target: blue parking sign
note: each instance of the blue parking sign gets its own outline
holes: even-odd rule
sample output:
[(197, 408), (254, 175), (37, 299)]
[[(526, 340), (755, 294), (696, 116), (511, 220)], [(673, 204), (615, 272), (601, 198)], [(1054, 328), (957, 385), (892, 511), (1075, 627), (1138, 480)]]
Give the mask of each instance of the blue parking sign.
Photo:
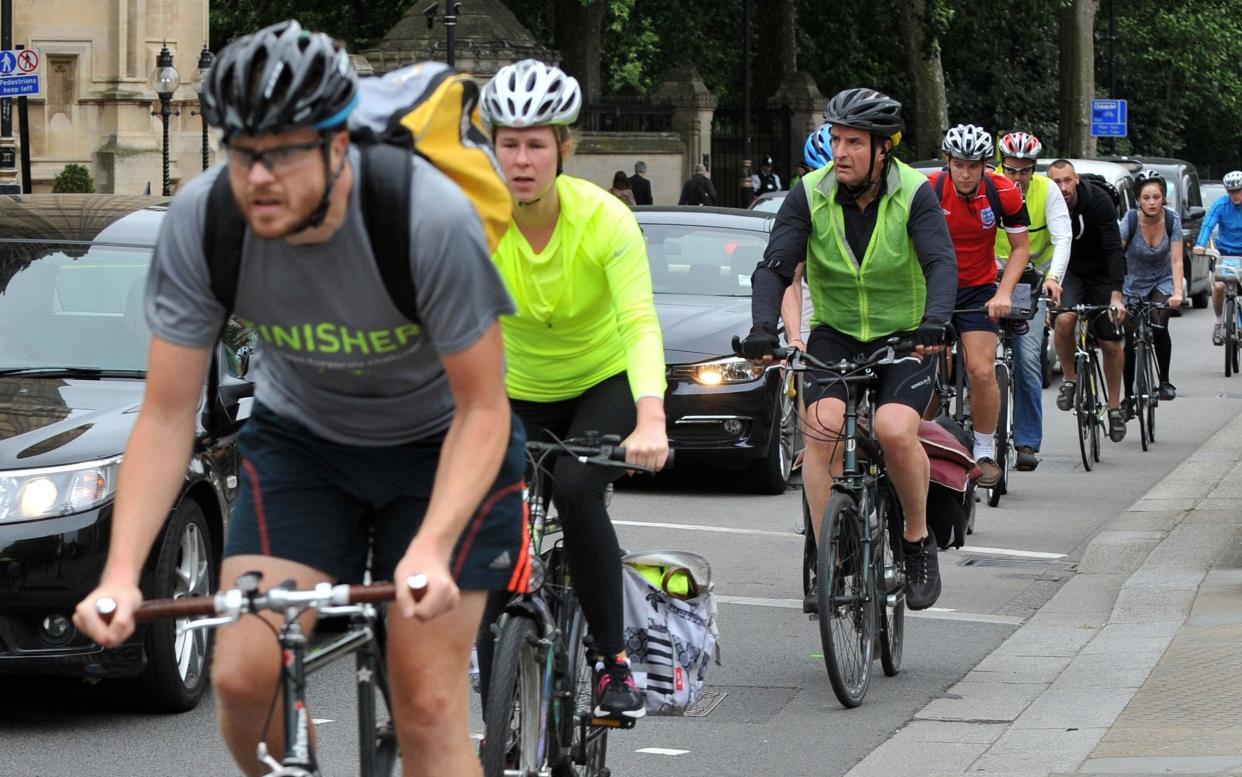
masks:
[(1128, 128), (1128, 116), (1127, 101), (1123, 99), (1092, 99), (1091, 104), (1091, 137), (1126, 137)]

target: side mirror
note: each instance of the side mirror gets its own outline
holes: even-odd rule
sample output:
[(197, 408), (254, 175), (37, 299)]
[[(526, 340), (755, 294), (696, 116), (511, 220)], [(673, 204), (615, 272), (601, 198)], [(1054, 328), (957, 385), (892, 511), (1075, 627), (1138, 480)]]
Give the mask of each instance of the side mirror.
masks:
[(1188, 206), (1186, 213), (1186, 220), (1195, 220), (1203, 218), (1206, 213), (1206, 209), (1201, 206)]

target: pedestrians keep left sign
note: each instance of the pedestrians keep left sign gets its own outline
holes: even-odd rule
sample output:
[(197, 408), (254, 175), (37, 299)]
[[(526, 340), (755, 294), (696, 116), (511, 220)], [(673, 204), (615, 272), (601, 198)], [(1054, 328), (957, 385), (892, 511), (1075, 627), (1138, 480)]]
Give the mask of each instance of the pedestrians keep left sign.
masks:
[(1106, 99), (1092, 99), (1091, 104), (1091, 137), (1127, 137), (1128, 112), (1126, 100)]
[(8, 50), (0, 51), (0, 97), (15, 97), (36, 95), (40, 94), (40, 57), (38, 51), (30, 49)]

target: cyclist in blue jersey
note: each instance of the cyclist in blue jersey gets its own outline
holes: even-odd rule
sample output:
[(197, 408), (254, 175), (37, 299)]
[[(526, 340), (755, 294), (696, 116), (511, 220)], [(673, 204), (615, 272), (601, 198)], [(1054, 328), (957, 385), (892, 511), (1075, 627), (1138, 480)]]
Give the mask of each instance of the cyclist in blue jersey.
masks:
[[(1211, 206), (1203, 222), (1193, 251), (1197, 254), (1203, 254), (1214, 229), (1216, 230), (1216, 247), (1223, 256), (1242, 256), (1242, 170), (1236, 170), (1224, 175), (1223, 184), (1227, 193), (1219, 198)], [(1219, 346), (1224, 345), (1224, 328), (1223, 313), (1225, 288), (1223, 282), (1215, 281), (1212, 297), (1216, 320), (1212, 336), (1213, 344)]]

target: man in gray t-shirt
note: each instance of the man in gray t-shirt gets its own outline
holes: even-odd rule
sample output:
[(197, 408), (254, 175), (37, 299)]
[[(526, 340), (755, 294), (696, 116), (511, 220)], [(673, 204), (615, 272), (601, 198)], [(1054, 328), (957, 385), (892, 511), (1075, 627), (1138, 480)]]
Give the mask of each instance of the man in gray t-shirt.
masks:
[[(379, 167), (349, 142), (344, 123), (358, 100), (358, 85), (347, 54), (329, 38), (285, 21), (226, 46), (203, 85), (204, 116), (224, 132), (228, 161), (183, 186), (165, 214), (146, 289), (146, 318), (153, 334), (146, 397), (123, 460), (108, 560), (99, 585), (76, 609), (77, 626), (106, 648), (119, 645), (131, 636), (141, 570), (184, 477), (211, 352), (230, 313), (255, 333), (259, 345), (251, 366), (256, 407), (238, 436), (241, 484), (227, 532), (220, 581), (229, 586), (243, 572), (258, 570), (266, 586), (292, 578), (302, 589), (326, 581), (358, 581), (367, 562), (367, 534), (374, 534), (373, 577), (402, 581), (388, 626), (392, 695), (402, 754), (432, 774), (468, 774), (477, 758), (468, 735), (465, 672), (488, 590), (524, 591), (529, 578), (522, 511), (524, 435), (508, 409), (498, 317), (515, 310), (492, 263), (479, 215), (463, 193), (431, 164), (413, 158), (409, 218), (388, 228), (409, 230), (410, 264), (418, 321), (405, 317), (383, 279), (361, 212), (359, 188)], [(278, 646), (260, 619), (245, 619), (220, 631), (212, 675), (223, 735), (243, 771), (255, 771), (254, 749), (279, 678)], [(203, 233), (224, 223), (220, 207), (234, 206), (245, 224), (232, 311), (214, 293)], [(406, 582), (418, 573), (427, 579), (417, 604)], [(117, 605), (109, 625), (97, 613), (105, 598)], [(212, 198), (213, 187), (232, 196)]]

